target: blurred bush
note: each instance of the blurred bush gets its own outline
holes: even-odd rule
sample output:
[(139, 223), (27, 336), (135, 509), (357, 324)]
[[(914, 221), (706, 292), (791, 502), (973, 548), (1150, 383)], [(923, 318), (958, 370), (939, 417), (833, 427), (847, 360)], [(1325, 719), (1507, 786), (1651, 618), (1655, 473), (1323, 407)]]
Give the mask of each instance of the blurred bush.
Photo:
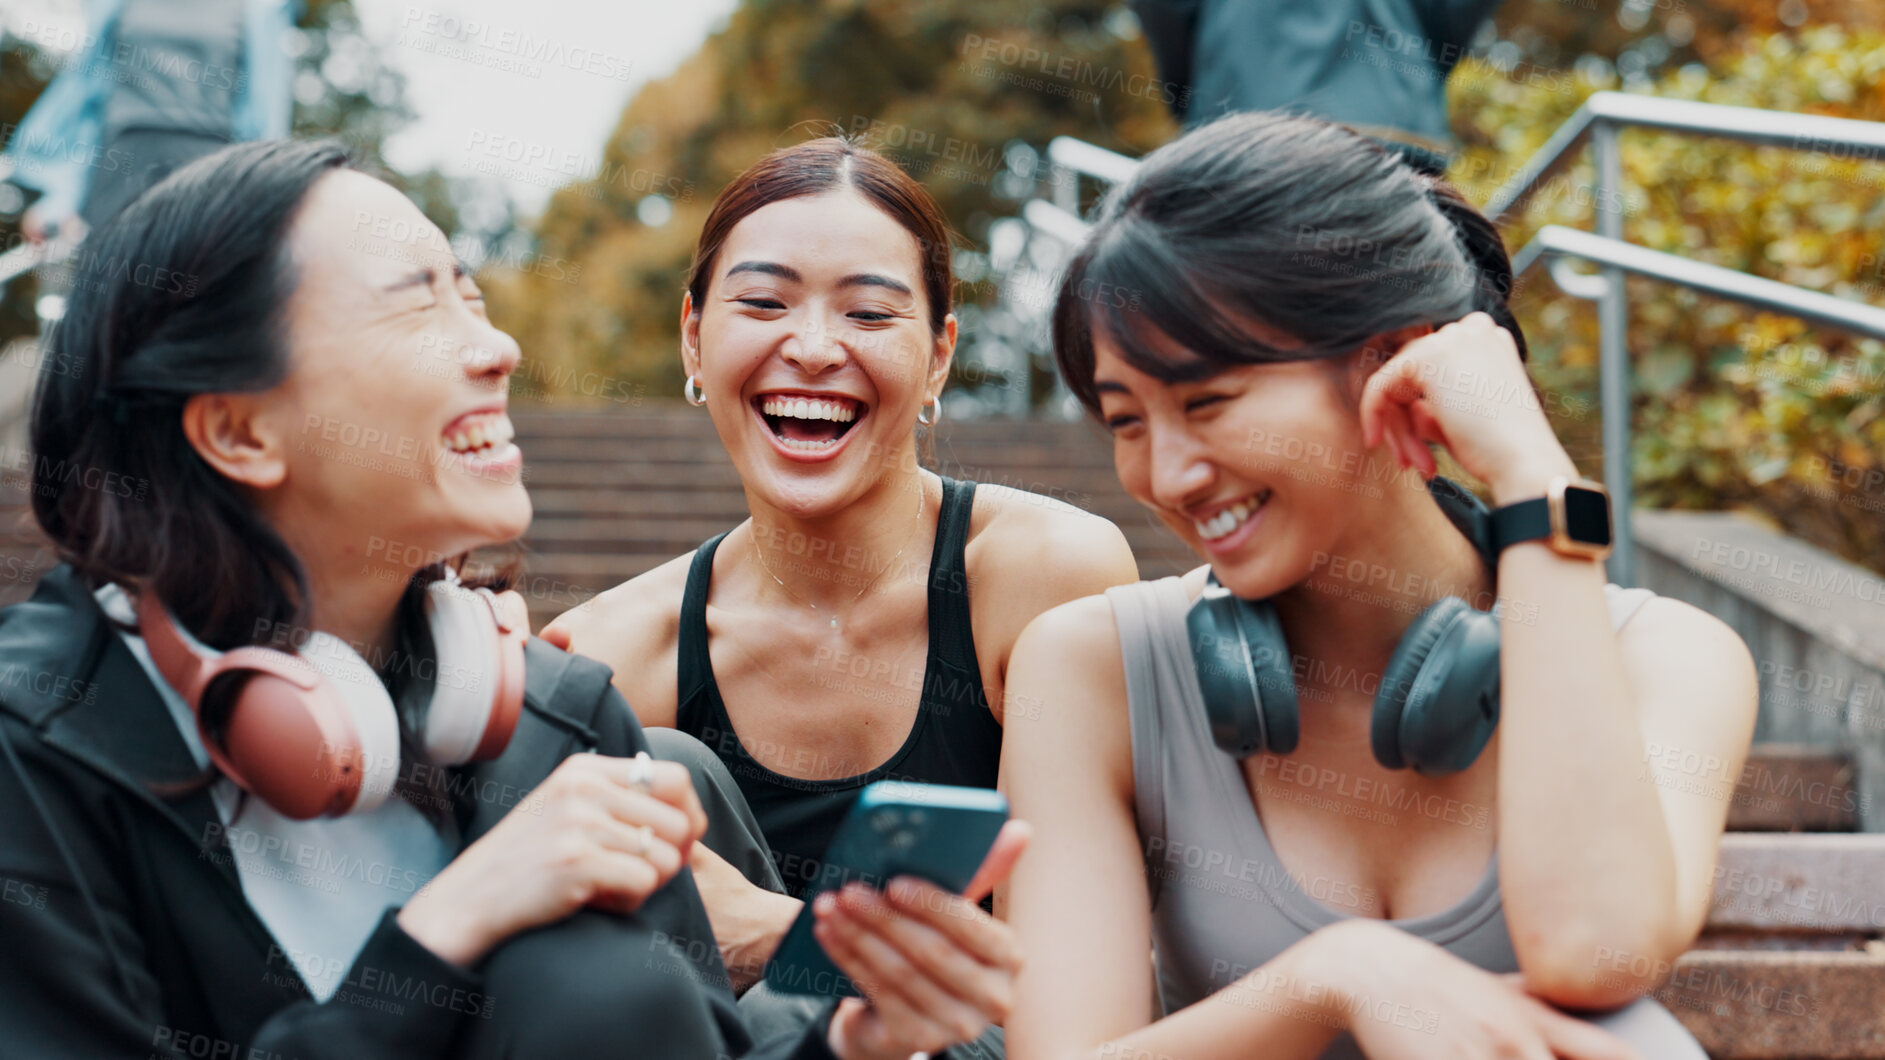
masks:
[[(1629, 281), (1634, 438), (1631, 458), (1639, 505), (1654, 508), (1744, 508), (1815, 544), (1885, 573), (1885, 343), (1826, 331), (1653, 281)], [(1757, 148), (1706, 138), (1626, 130), (1621, 136), (1625, 192), (1624, 236), (1632, 243), (1885, 307), (1885, 158), (1855, 159), (1842, 151)], [(1657, 96), (1877, 121), (1885, 120), (1885, 32), (1824, 26), (1752, 36), (1712, 49), (1708, 68), (1693, 63), (1663, 74), (1641, 89)], [(1455, 129), (1467, 146), (1450, 173), (1472, 199), (1482, 203), (1595, 90), (1619, 87), (1614, 66), (1585, 59), (1566, 71), (1470, 59), (1452, 78)], [(1541, 268), (1525, 278), (1515, 305), (1530, 342), (1535, 376), (1565, 399), (1551, 403), (1559, 431), (1585, 474), (1602, 469), (1596, 384), (1598, 335), (1595, 305), (1561, 294)], [(1590, 229), (1594, 221), (1589, 151), (1576, 164), (1549, 181), (1505, 233), (1514, 253), (1545, 223)]]

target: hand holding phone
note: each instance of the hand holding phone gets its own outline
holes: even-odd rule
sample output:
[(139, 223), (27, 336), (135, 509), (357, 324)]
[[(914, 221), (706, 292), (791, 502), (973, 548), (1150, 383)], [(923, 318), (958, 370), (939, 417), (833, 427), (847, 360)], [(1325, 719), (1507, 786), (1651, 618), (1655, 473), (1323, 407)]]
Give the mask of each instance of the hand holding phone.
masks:
[(815, 940), (844, 974), (870, 999), (846, 998), (839, 1003), (827, 1030), (828, 1045), (841, 1060), (903, 1060), (915, 1053), (928, 1054), (978, 1038), (990, 1024), (1004, 1024), (1012, 1009), (1014, 985), (1022, 964), (1022, 952), (1012, 929), (975, 904), (1010, 877), (1031, 836), (1026, 823), (1010, 819), (1001, 827), (984, 861), (960, 895), (910, 876), (895, 877), (884, 892), (859, 883), (823, 893), (812, 901)]
[[(866, 787), (834, 835), (818, 880), (805, 895), (805, 905), (765, 969), (767, 982), (778, 992), (843, 997), (860, 996), (857, 986), (832, 961), (813, 933), (823, 895), (848, 889), (846, 904), (865, 912), (855, 885), (879, 893), (897, 876), (917, 877), (952, 895), (966, 890), (1008, 818), (1007, 800), (1000, 793), (985, 789), (885, 781)], [(822, 900), (827, 911), (840, 905), (835, 898)]]

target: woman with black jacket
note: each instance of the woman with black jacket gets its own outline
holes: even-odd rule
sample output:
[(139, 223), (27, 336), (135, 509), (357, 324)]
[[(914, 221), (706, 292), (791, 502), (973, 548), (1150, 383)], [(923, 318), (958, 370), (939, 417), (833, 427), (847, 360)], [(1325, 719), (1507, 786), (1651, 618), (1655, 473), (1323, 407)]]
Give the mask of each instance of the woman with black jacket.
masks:
[[(716, 796), (704, 807), (685, 766), (646, 760), (647, 740), (602, 666), (523, 638), (521, 608), (457, 584), (456, 556), (521, 535), (531, 515), (504, 401), (518, 346), (485, 319), (481, 299), (437, 230), (395, 189), (351, 169), (334, 145), (271, 143), (233, 147), (176, 173), (94, 234), (34, 402), (34, 513), (65, 559), (27, 603), (0, 612), (0, 793), (7, 808), (0, 863), (0, 1055), (31, 1057), (211, 1056), (262, 1060), (376, 1056), (903, 1057), (962, 1038), (964, 1006), (842, 1003), (793, 1035), (754, 1046), (738, 1017), (686, 856), (711, 827), (736, 838), (751, 816)], [(999, 1017), (1018, 961), (1007, 928), (957, 907), (966, 900), (921, 887), (820, 911), (821, 928), (879, 956), (900, 953), (941, 1000), (969, 994)], [(1012, 831), (987, 868), (999, 879), (1026, 840)]]

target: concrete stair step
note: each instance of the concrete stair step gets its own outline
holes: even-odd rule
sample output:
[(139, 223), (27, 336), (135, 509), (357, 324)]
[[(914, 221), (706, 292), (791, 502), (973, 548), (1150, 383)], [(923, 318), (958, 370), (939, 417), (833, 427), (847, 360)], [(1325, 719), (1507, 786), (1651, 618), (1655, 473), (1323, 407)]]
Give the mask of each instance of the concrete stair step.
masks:
[(1677, 960), (1667, 982), (1653, 994), (1691, 1031), (1714, 1060), (1880, 1060), (1885, 1054), (1885, 956), (1872, 952), (1752, 952), (1695, 950)]

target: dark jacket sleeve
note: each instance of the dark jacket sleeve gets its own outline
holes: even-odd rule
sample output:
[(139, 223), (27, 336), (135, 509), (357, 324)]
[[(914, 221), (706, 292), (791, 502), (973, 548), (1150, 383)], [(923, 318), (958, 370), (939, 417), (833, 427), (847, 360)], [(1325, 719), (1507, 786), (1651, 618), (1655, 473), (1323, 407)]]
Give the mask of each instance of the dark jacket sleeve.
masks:
[[(371, 998), (321, 1004), (303, 997), (276, 1010), (256, 1028), (251, 1041), (230, 1041), (207, 1019), (170, 1003), (179, 991), (256, 991), (263, 969), (250, 952), (231, 952), (210, 983), (180, 985), (158, 948), (140, 933), (123, 852), (138, 844), (125, 829), (151, 825), (145, 814), (72, 763), (51, 761), (30, 731), (10, 714), (0, 713), (10, 747), (0, 750), (0, 805), (10, 806), (0, 851), (0, 1056), (47, 1060), (252, 1055), (297, 1060), (442, 1057), (454, 1026), (467, 1015), (446, 1004), (373, 1005)], [(347, 976), (348, 984), (389, 983), (392, 975), (474, 995), (478, 978), (438, 958), (400, 930), (389, 909)], [(55, 828), (91, 891), (89, 903), (50, 829)], [(188, 910), (177, 910), (182, 931), (190, 930)]]
[(1190, 94), (1193, 45), (1201, 0), (1131, 0), (1129, 6), (1138, 19), (1149, 47), (1152, 51), (1160, 79), (1167, 82), (1170, 90), (1167, 94), (1174, 117), (1181, 121), (1186, 119)]
[[(481, 990), (481, 976), (443, 960), (408, 935), (397, 925), (397, 908), (387, 910), (334, 995), (326, 1002), (298, 1001), (270, 1016), (255, 1037), (254, 1054), (311, 1060), (362, 1057), (443, 1057), (458, 1025), (466, 1016), (481, 1013), (488, 1002)], [(408, 987), (422, 983), (416, 998)]]

